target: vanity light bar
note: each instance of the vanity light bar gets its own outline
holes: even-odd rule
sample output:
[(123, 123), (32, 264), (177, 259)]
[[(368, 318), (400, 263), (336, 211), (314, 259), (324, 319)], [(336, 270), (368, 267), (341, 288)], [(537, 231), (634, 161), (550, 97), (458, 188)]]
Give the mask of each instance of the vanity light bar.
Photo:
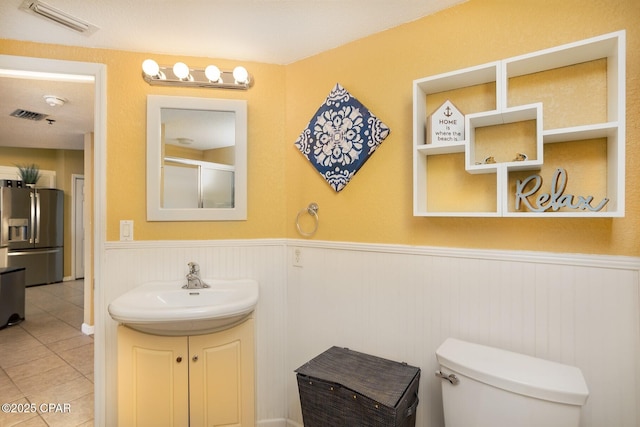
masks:
[[(210, 66), (205, 69), (191, 68), (182, 63), (178, 63), (172, 67), (168, 66), (158, 65), (154, 60), (145, 60), (143, 64), (142, 78), (150, 85), (194, 87), (247, 90), (253, 83), (251, 77), (244, 67), (237, 67), (232, 71), (223, 71), (214, 66)], [(212, 76), (211, 69), (215, 70), (216, 81), (209, 78)]]

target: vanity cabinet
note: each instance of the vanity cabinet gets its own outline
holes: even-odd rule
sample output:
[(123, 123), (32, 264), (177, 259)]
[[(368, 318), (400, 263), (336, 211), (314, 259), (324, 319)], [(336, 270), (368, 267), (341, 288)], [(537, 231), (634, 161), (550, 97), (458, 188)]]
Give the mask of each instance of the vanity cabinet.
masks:
[(136, 331), (122, 325), (118, 327), (118, 425), (125, 426), (235, 426), (250, 427), (255, 425), (254, 338), (254, 320), (250, 318), (237, 326), (215, 333), (191, 336), (157, 336)]

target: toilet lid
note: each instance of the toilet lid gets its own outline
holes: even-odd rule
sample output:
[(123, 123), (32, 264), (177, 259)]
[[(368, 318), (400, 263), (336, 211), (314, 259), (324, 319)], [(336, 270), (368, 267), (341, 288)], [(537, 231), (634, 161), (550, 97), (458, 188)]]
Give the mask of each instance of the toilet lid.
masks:
[(500, 349), (449, 338), (435, 352), (440, 365), (454, 372), (492, 386), (520, 394), (550, 401), (581, 406), (585, 403), (589, 393), (585, 380), (579, 368)]

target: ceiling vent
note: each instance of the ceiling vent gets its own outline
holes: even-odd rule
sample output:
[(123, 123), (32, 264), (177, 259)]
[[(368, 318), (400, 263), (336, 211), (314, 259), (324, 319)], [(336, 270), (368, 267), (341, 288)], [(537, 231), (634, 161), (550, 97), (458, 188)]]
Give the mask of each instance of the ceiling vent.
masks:
[(11, 113), (10, 116), (23, 119), (35, 121), (39, 121), (44, 119), (49, 116), (47, 114), (39, 113), (21, 109), (17, 109)]
[(99, 29), (98, 27), (62, 11), (38, 0), (23, 0), (20, 9), (29, 13), (49, 20), (85, 35), (90, 35)]

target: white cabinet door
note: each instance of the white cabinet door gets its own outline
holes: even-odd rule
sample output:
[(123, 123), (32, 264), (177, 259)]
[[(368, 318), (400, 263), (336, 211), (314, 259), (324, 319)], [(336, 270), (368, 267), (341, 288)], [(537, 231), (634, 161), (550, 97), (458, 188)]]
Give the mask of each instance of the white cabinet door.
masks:
[(249, 319), (236, 327), (210, 335), (193, 336), (189, 337), (190, 363), (190, 406), (191, 426), (204, 426), (251, 427), (255, 425), (254, 378), (254, 319)]
[(132, 427), (162, 426), (173, 427), (183, 427), (189, 425), (188, 400), (188, 337), (170, 337), (156, 336), (140, 333), (119, 325), (118, 332), (118, 425)]

